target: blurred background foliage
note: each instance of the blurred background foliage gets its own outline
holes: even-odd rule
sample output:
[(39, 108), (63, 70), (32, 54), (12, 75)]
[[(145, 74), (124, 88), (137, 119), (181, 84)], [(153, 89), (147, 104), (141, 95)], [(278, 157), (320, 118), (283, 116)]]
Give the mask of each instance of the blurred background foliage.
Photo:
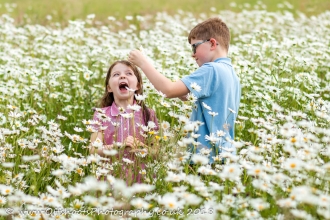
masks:
[(207, 14), (211, 12), (213, 13), (218, 11), (225, 10), (239, 11), (246, 10), (263, 9), (269, 11), (273, 11), (286, 10), (294, 13), (301, 12), (309, 16), (315, 15), (330, 9), (330, 0), (293, 0), (283, 1), (265, 0), (261, 1), (253, 0), (246, 1), (242, 0), (210, 0), (206, 1), (198, 0), (151, 0), (62, 0), (50, 1), (46, 0), (0, 0), (0, 14), (9, 14), (18, 24), (29, 23), (34, 23), (45, 24), (51, 20), (56, 22), (65, 23), (69, 20), (85, 19), (87, 15), (92, 14), (96, 15), (95, 19), (99, 21), (106, 21), (110, 15), (119, 20), (123, 20), (128, 15), (152, 15), (163, 10), (170, 14), (174, 14), (179, 10), (187, 11), (198, 14), (203, 13)]

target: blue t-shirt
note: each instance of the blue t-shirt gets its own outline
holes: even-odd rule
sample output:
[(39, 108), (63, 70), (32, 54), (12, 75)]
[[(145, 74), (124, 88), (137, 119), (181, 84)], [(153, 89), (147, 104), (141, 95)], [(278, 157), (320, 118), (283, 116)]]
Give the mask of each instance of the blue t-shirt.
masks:
[[(199, 153), (201, 148), (211, 148), (212, 152), (209, 159), (212, 164), (215, 154), (223, 151), (228, 147), (234, 155), (236, 152), (235, 148), (229, 140), (234, 140), (234, 125), (239, 107), (241, 93), (240, 82), (231, 64), (230, 58), (218, 58), (213, 62), (209, 62), (204, 64), (193, 73), (181, 79), (186, 86), (198, 99), (191, 115), (191, 121), (199, 121), (203, 123), (199, 128), (197, 133), (201, 135), (196, 139), (201, 145), (195, 149), (189, 149), (194, 153)], [(206, 140), (206, 135), (210, 136), (213, 132), (215, 137), (220, 139), (212, 145), (210, 141)], [(196, 91), (196, 84), (202, 87), (200, 91)], [(225, 134), (223, 137), (223, 131)]]

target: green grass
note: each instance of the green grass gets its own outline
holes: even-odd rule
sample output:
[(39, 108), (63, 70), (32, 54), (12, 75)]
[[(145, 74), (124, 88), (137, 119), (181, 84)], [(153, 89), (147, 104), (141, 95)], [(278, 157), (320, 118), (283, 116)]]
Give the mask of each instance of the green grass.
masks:
[[(55, 1), (35, 0), (0, 0), (0, 14), (7, 13), (5, 3), (16, 4), (16, 6), (10, 14), (18, 23), (25, 23), (27, 14), (30, 19), (30, 22), (43, 24), (47, 22), (46, 16), (51, 14), (53, 21), (64, 22), (75, 19), (83, 19), (89, 14), (95, 14), (97, 20), (102, 21), (106, 20), (109, 16), (113, 16), (119, 19), (123, 19), (127, 15), (140, 15), (153, 14), (159, 11), (165, 11), (171, 14), (175, 13), (180, 9), (185, 11), (189, 11), (193, 13), (209, 13), (212, 6), (217, 10), (227, 10), (240, 11), (243, 9), (252, 9), (258, 4), (260, 8), (260, 1), (254, 0), (247, 1), (241, 0), (229, 1), (231, 0), (210, 0), (206, 1), (196, 0), (169, 0), (165, 1), (161, 0), (96, 0), (59, 0)], [(285, 7), (286, 10), (295, 11), (300, 11), (310, 16), (330, 9), (330, 4), (328, 0), (290, 0), (286, 2), (290, 3), (293, 7), (292, 9)], [(279, 10), (278, 4), (284, 1), (263, 0), (262, 2), (270, 12)], [(236, 7), (231, 6), (232, 1), (236, 3)], [(250, 7), (245, 5), (250, 3)]]

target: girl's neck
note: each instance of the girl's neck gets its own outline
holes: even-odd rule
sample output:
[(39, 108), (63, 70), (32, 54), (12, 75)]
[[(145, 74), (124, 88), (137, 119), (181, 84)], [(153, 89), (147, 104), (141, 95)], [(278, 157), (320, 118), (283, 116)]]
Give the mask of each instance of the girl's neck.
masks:
[(114, 100), (117, 107), (121, 107), (125, 109), (126, 110), (128, 105), (133, 105), (134, 101), (133, 96), (132, 99), (123, 100), (119, 100), (115, 98), (115, 100)]

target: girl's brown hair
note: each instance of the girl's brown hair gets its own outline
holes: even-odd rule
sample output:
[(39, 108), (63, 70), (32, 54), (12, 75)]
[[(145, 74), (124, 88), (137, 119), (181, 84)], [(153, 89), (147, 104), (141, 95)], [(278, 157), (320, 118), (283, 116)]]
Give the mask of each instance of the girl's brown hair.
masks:
[[(105, 81), (105, 91), (103, 96), (100, 101), (100, 106), (101, 108), (105, 107), (110, 106), (112, 105), (114, 101), (114, 97), (112, 92), (108, 92), (107, 88), (109, 84), (109, 80), (111, 76), (111, 72), (114, 67), (119, 63), (123, 64), (127, 66), (133, 70), (134, 74), (137, 78), (138, 83), (138, 87), (139, 89), (135, 91), (135, 94), (142, 95), (143, 93), (143, 84), (142, 77), (140, 72), (135, 65), (126, 60), (120, 60), (115, 62), (110, 66), (110, 67), (107, 73)], [(150, 118), (150, 113), (148, 109), (143, 101), (137, 101), (137, 102), (141, 107), (143, 118), (146, 126)], [(135, 96), (134, 95), (134, 100), (136, 100)]]

